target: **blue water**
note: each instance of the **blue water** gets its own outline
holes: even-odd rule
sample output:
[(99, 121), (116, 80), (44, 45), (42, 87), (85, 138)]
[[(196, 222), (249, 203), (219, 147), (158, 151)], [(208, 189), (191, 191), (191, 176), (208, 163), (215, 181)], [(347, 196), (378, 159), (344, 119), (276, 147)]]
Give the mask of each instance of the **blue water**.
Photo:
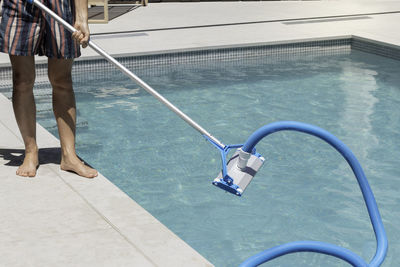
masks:
[[(375, 238), (357, 182), (344, 159), (332, 148), (321, 140), (295, 132), (278, 132), (258, 143), (257, 150), (266, 158), (266, 162), (240, 199), (211, 185), (221, 167), (218, 151), (199, 134), (150, 95), (117, 71), (110, 79), (75, 83), (80, 125), (77, 134), (77, 148), (80, 155), (164, 224), (216, 266), (236, 266), (247, 258), (265, 249), (288, 242), (302, 240), (314, 240), (328, 242), (350, 249), (369, 261), (375, 253)], [(306, 55), (295, 60), (270, 61), (263, 58), (205, 63), (190, 65), (165, 66), (134, 70), (138, 75), (225, 144), (243, 143), (251, 133), (263, 125), (280, 120), (293, 120), (317, 125), (331, 132), (350, 147), (361, 163), (377, 200), (389, 240), (389, 251), (384, 266), (400, 266), (400, 235), (400, 112), (400, 62), (356, 51), (343, 55), (312, 57)], [(312, 253), (301, 253), (286, 256), (272, 261), (264, 266), (349, 266), (336, 258)]]

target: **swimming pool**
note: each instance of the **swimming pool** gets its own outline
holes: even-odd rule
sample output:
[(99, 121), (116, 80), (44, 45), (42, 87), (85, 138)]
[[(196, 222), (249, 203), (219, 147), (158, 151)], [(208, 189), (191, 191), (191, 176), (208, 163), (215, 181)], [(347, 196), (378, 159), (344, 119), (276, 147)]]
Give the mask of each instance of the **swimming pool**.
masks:
[[(292, 132), (277, 133), (262, 141), (256, 148), (266, 158), (266, 162), (242, 197), (238, 198), (210, 185), (220, 170), (219, 154), (199, 134), (127, 78), (115, 71), (108, 79), (88, 82), (84, 80), (76, 83), (78, 107), (78, 133), (77, 146), (79, 154), (180, 237), (217, 266), (235, 266), (256, 253), (273, 246), (296, 240), (315, 240), (333, 243), (350, 249), (368, 260), (375, 251), (375, 237), (356, 181), (346, 162), (330, 146), (315, 138)], [(399, 250), (400, 227), (397, 221), (400, 216), (399, 180), (400, 172), (397, 168), (400, 157), (398, 141), (400, 136), (400, 112), (398, 108), (400, 101), (400, 62), (357, 51), (332, 56), (298, 55), (295, 60), (270, 60), (261, 57), (236, 60), (217, 60), (203, 64), (184, 64), (154, 66), (133, 71), (224, 143), (242, 143), (256, 129), (265, 124), (280, 120), (295, 120), (317, 125), (333, 133), (351, 148), (361, 163), (377, 200), (389, 239), (389, 253), (383, 266), (399, 266), (400, 260), (394, 257)], [(272, 261), (269, 266), (347, 266), (340, 261), (328, 256), (306, 253), (288, 256)], [(43, 124), (55, 135), (57, 130), (44, 117), (38, 116)]]

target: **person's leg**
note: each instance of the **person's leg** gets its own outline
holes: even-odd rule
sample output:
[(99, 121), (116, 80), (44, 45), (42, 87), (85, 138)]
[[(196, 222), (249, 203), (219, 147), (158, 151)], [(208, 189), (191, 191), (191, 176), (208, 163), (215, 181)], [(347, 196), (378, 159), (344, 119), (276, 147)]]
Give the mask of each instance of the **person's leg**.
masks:
[(25, 145), (25, 157), (23, 162), (16, 172), (17, 175), (28, 177), (34, 177), (39, 163), (38, 158), (38, 149), (36, 141), (36, 109), (33, 92), (33, 88), (35, 79), (35, 71), (34, 56), (12, 56), (11, 54), (10, 59), (12, 66), (13, 88), (12, 101), (15, 117)]
[(74, 91), (73, 92), (71, 72), (73, 61), (72, 59), (65, 59), (49, 58), (48, 63), (48, 73), (50, 82), (53, 88), (53, 110), (57, 122), (61, 145), (61, 162), (60, 166), (62, 170), (72, 171), (83, 177), (92, 178), (97, 176), (97, 171), (83, 164), (77, 156), (75, 149), (76, 110)]

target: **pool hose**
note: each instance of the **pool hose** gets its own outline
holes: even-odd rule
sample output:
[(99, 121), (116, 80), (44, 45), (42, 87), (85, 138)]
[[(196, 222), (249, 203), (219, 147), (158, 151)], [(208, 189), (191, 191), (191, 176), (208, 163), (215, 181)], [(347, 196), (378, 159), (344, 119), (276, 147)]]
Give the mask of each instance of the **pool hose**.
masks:
[(302, 241), (290, 243), (268, 249), (248, 259), (239, 266), (244, 267), (256, 266), (273, 259), (290, 253), (301, 252), (315, 252), (330, 255), (341, 259), (355, 266), (359, 267), (368, 266), (373, 267), (381, 265), (386, 255), (388, 247), (388, 242), (380, 214), (374, 196), (360, 164), (350, 149), (336, 137), (325, 130), (313, 125), (291, 121), (282, 121), (266, 125), (260, 128), (251, 135), (241, 149), (246, 152), (251, 152), (259, 141), (270, 134), (280, 131), (288, 130), (301, 132), (315, 136), (325, 141), (335, 148), (346, 160), (353, 171), (357, 180), (363, 196), (375, 234), (377, 245), (376, 252), (372, 260), (368, 264), (360, 257), (349, 250), (327, 243), (312, 241)]

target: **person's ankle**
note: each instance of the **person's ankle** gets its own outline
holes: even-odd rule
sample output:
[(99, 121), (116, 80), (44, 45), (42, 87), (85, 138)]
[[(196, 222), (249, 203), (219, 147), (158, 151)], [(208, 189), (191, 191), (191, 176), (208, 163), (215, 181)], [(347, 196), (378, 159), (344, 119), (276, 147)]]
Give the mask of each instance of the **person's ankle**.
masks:
[(38, 151), (38, 146), (36, 145), (29, 145), (25, 147), (25, 153), (27, 154), (30, 153), (28, 154), (36, 153), (37, 155)]
[(70, 160), (76, 157), (77, 157), (76, 153), (74, 149), (69, 149), (61, 148), (61, 158), (63, 159)]

